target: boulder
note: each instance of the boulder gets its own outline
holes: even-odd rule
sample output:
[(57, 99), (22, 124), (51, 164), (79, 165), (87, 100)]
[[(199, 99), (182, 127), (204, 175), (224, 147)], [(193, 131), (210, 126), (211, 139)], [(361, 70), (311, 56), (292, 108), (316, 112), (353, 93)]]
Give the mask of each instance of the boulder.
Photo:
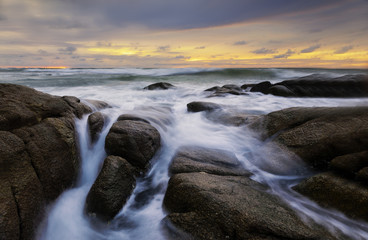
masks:
[(175, 86), (169, 83), (163, 82), (160, 82), (156, 83), (149, 85), (143, 88), (146, 90), (165, 90), (173, 88), (175, 88)]
[(252, 92), (261, 92), (265, 94), (269, 94), (268, 93), (269, 88), (273, 85), (268, 81), (264, 81), (266, 82), (262, 82), (255, 85), (249, 90)]
[(349, 75), (334, 78), (327, 75), (315, 74), (295, 79), (287, 80), (272, 85), (270, 82), (262, 82), (251, 88), (251, 92), (261, 92), (265, 94), (272, 94), (277, 96), (292, 97), (363, 97), (368, 97), (368, 75), (361, 74)]
[(214, 111), (206, 112), (206, 115), (205, 113), (206, 118), (216, 123), (217, 123), (229, 126), (241, 126), (250, 124), (256, 121), (259, 117), (259, 116), (249, 114), (242, 112), (222, 109), (218, 111)]
[(96, 180), (88, 193), (86, 201), (86, 210), (89, 214), (96, 215), (100, 219), (104, 221), (111, 221), (124, 205), (128, 199), (134, 188), (135, 184), (134, 169), (125, 159), (117, 156), (109, 156), (105, 159), (101, 170)]
[(144, 122), (149, 124), (150, 122), (147, 120), (138, 116), (131, 114), (123, 114), (119, 116), (117, 120), (118, 121), (130, 120), (135, 121), (139, 121)]
[(367, 150), (368, 138), (368, 107), (348, 107), (318, 108), (291, 108), (273, 112), (261, 118), (250, 125), (250, 128), (261, 132), (261, 138), (265, 139), (273, 136), (272, 141), (281, 147), (298, 155), (299, 157), (313, 166), (322, 169), (326, 169), (330, 161), (336, 157), (347, 154)]
[(293, 189), (315, 201), (324, 207), (330, 208), (334, 208), (353, 218), (368, 221), (368, 188), (357, 183), (339, 176), (331, 172), (326, 172), (311, 177), (296, 185)]
[(105, 118), (101, 112), (95, 112), (88, 116), (88, 123), (89, 133), (91, 138), (91, 142), (94, 143), (98, 138), (102, 130), (105, 123)]
[(231, 90), (238, 91), (242, 92), (243, 90), (242, 88), (234, 84), (227, 84), (225, 85), (224, 85), (221, 87), (227, 89)]
[(216, 110), (221, 109), (221, 105), (215, 103), (209, 102), (195, 102), (197, 101), (189, 103), (187, 105), (188, 112), (197, 112), (208, 111), (212, 111)]
[(266, 192), (266, 190), (262, 185), (243, 176), (221, 176), (204, 173), (193, 172), (195, 173), (188, 173), (176, 174), (170, 179), (164, 200), (164, 206), (170, 212), (164, 221), (169, 221), (181, 231), (187, 232), (196, 239), (333, 239), (329, 234), (314, 225), (308, 226), (285, 204), (277, 197)]
[(111, 108), (111, 106), (107, 103), (103, 101), (97, 100), (85, 99), (84, 102), (85, 102), (90, 106), (96, 111), (97, 111), (107, 108)]
[(332, 159), (330, 166), (331, 169), (340, 173), (348, 177), (355, 177), (355, 176), (359, 171), (365, 167), (368, 167), (368, 151), (362, 151), (364, 152), (360, 152), (348, 154), (336, 157), (337, 158)]
[(215, 149), (193, 146), (184, 146), (179, 148), (172, 160), (171, 165), (169, 170), (171, 174), (183, 173), (198, 172), (202, 172), (211, 173), (219, 175), (235, 175), (250, 176), (251, 174), (242, 167), (239, 161), (234, 154), (228, 151), (224, 150)]
[[(32, 239), (37, 226), (42, 218), (45, 205), (56, 199), (65, 189), (71, 187), (75, 180), (79, 171), (79, 155), (77, 151), (77, 146), (75, 133), (74, 118), (82, 115), (91, 111), (89, 107), (81, 103), (79, 99), (72, 97), (58, 97), (43, 93), (27, 87), (9, 84), (0, 84), (0, 179), (2, 186), (0, 192), (0, 208), (2, 213), (6, 213), (0, 221), (0, 235), (8, 239)], [(13, 213), (16, 207), (16, 214)]]
[(130, 164), (143, 170), (147, 168), (150, 160), (153, 156), (160, 146), (160, 135), (156, 128), (145, 122), (140, 121), (126, 120), (115, 122), (111, 128), (106, 138), (105, 145), (106, 152), (110, 155), (114, 155), (119, 156), (126, 159)]

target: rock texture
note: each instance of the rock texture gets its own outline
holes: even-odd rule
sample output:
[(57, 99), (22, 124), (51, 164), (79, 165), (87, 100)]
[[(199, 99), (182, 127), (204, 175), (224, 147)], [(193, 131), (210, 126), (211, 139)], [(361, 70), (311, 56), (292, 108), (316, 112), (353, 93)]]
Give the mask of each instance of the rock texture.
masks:
[(326, 172), (314, 176), (302, 182), (293, 188), (293, 189), (317, 202), (322, 206), (328, 208), (334, 208), (339, 210), (348, 216), (357, 219), (368, 221), (368, 188), (359, 184), (359, 183), (351, 181), (336, 174), (331, 172)]
[(261, 92), (265, 94), (272, 94), (277, 96), (292, 97), (368, 97), (368, 76), (363, 74), (357, 75), (347, 75), (340, 77), (333, 78), (326, 75), (314, 74), (296, 79), (287, 80), (276, 84), (272, 84), (269, 82), (262, 82), (250, 88), (250, 92)]
[(77, 153), (74, 124), (75, 115), (79, 117), (92, 110), (74, 97), (57, 97), (42, 93), (27, 87), (9, 84), (0, 84), (0, 180), (1, 184), (0, 193), (0, 239), (32, 239), (37, 226), (42, 217), (45, 205), (58, 197), (61, 192), (72, 185), (79, 171), (79, 157)]
[(352, 217), (368, 221), (366, 208), (368, 196), (368, 186), (361, 183), (367, 183), (368, 155), (368, 107), (338, 107), (336, 108), (291, 108), (271, 113), (257, 120), (251, 127), (261, 132), (261, 138), (271, 140), (267, 143), (275, 144), (285, 151), (298, 156), (311, 166), (321, 171), (329, 171), (312, 177), (297, 185), (294, 189), (325, 207), (337, 209)]
[(188, 112), (200, 112), (204, 111), (208, 112), (221, 109), (221, 105), (215, 103), (209, 102), (204, 102), (194, 101), (196, 102), (191, 102), (187, 104), (187, 108)]
[(125, 159), (115, 156), (108, 156), (105, 160), (102, 168), (97, 178), (89, 192), (86, 201), (86, 209), (89, 214), (94, 214), (101, 219), (107, 221), (112, 219), (121, 209), (129, 197), (134, 188), (135, 184), (134, 169)]
[(98, 138), (102, 130), (105, 123), (105, 118), (101, 112), (95, 112), (88, 116), (88, 126), (91, 139), (91, 142), (94, 143)]
[(143, 88), (146, 90), (165, 90), (173, 88), (175, 88), (175, 86), (169, 83), (163, 82), (160, 82), (156, 83), (149, 85)]
[(277, 197), (269, 194), (264, 186), (249, 179), (249, 173), (241, 169), (238, 161), (234, 155), (226, 151), (187, 146), (180, 149), (174, 158), (170, 169), (173, 175), (170, 180), (164, 200), (164, 206), (170, 213), (163, 222), (163, 227), (167, 230), (169, 239), (331, 239), (330, 235), (315, 226), (310, 227), (304, 224), (294, 212)]
[[(147, 170), (150, 161), (160, 146), (160, 135), (156, 128), (149, 124), (147, 120), (131, 114), (122, 114), (117, 120), (111, 128), (106, 138), (105, 145), (106, 152), (109, 156), (104, 160), (104, 164), (100, 173), (88, 194), (86, 201), (86, 212), (90, 215), (96, 215), (98, 219), (107, 222), (113, 219), (124, 205), (131, 194), (134, 188), (136, 182), (135, 177)], [(144, 193), (141, 193), (139, 197), (145, 196)]]
[(247, 93), (240, 87), (236, 85), (232, 84), (228, 84), (221, 87), (217, 86), (205, 90), (205, 92), (210, 92), (212, 93), (208, 96), (211, 97), (220, 97), (225, 96), (229, 94), (234, 95), (247, 95)]
[(148, 165), (150, 160), (160, 146), (160, 135), (158, 131), (152, 126), (146, 122), (129, 120), (124, 120), (115, 122), (111, 128), (106, 138), (105, 145), (106, 152), (110, 155), (114, 155), (119, 156), (124, 158), (131, 164), (135, 167), (145, 170)]

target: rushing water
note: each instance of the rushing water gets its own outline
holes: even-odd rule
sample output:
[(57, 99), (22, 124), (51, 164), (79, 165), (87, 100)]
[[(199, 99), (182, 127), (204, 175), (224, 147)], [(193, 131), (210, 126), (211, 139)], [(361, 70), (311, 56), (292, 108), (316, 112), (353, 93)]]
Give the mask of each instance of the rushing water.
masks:
[[(87, 116), (76, 120), (82, 163), (80, 175), (76, 186), (72, 189), (66, 190), (49, 208), (49, 212), (39, 230), (38, 239), (163, 239), (160, 229), (160, 222), (166, 215), (162, 208), (162, 203), (169, 178), (168, 167), (175, 152), (179, 147), (187, 144), (233, 151), (242, 163), (244, 167), (254, 173), (253, 179), (270, 186), (270, 192), (281, 197), (300, 214), (301, 218), (306, 221), (314, 221), (326, 227), (337, 234), (342, 233), (354, 239), (368, 239), (368, 225), (363, 223), (346, 218), (343, 214), (322, 208), (291, 190), (291, 186), (311, 174), (305, 171), (304, 165), (296, 159), (288, 159), (271, 147), (265, 151), (265, 145), (261, 142), (245, 127), (231, 127), (212, 122), (199, 113), (187, 113), (186, 104), (192, 101), (209, 101), (226, 105), (227, 110), (255, 114), (263, 114), (289, 107), (302, 106), (345, 106), (368, 105), (368, 99), (298, 98), (285, 98), (254, 93), (245, 96), (207, 97), (203, 90), (216, 85), (255, 83), (266, 80), (274, 83), (287, 79), (304, 76), (314, 73), (320, 73), (338, 77), (347, 74), (367, 73), (366, 70), (281, 69), (65, 69), (61, 70), (47, 69), (1, 69), (0, 74), (0, 82), (14, 83), (29, 86), (54, 95), (70, 95), (85, 99), (94, 99), (106, 101), (114, 107), (102, 110), (109, 118), (98, 141), (94, 145), (90, 143), (87, 126)], [(144, 177), (137, 179), (136, 188), (127, 203), (117, 216), (107, 225), (102, 225), (92, 221), (84, 214), (84, 203), (89, 190), (98, 174), (99, 170), (106, 155), (104, 148), (104, 141), (109, 129), (117, 117), (124, 113), (133, 113), (149, 120), (161, 133), (162, 146), (151, 161), (152, 167)], [(157, 81), (163, 81), (173, 83), (177, 88), (164, 91), (147, 91), (142, 88)]]

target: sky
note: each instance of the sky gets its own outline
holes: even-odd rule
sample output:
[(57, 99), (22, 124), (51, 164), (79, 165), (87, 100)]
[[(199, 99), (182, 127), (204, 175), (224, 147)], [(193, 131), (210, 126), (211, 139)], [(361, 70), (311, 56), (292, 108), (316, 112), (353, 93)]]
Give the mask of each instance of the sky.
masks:
[(238, 68), (269, 67), (368, 68), (368, 0), (26, 0), (0, 0), (0, 67), (111, 67), (128, 68), (132, 67), (149, 68), (194, 67), (208, 68), (225, 67)]

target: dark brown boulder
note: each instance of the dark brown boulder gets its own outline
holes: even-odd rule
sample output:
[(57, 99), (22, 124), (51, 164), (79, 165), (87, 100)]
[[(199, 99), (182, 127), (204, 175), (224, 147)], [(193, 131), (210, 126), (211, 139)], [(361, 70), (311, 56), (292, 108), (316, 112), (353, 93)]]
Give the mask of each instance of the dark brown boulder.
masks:
[[(0, 84), (0, 179), (2, 186), (0, 193), (0, 208), (5, 215), (0, 221), (0, 233), (10, 237), (6, 239), (32, 239), (37, 226), (43, 216), (44, 207), (59, 196), (65, 189), (72, 186), (79, 170), (79, 156), (77, 152), (74, 118), (92, 110), (74, 97), (58, 97), (39, 92), (27, 87), (9, 84)], [(15, 206), (18, 214), (13, 214)], [(15, 232), (10, 235), (10, 230)]]
[(365, 167), (368, 167), (368, 151), (362, 151), (364, 152), (360, 152), (348, 154), (336, 157), (337, 158), (332, 159), (330, 166), (331, 169), (340, 173), (344, 175), (345, 176), (354, 178), (359, 171)]
[(237, 175), (250, 176), (251, 174), (242, 167), (239, 161), (233, 153), (223, 150), (207, 148), (200, 147), (194, 146), (182, 146), (176, 153), (171, 163), (170, 170), (171, 174), (183, 173), (198, 172), (202, 172), (211, 173), (219, 175)]
[(123, 114), (119, 116), (117, 120), (118, 121), (130, 120), (135, 121), (139, 121), (144, 122), (149, 124), (151, 123), (147, 120), (141, 117), (131, 114)]
[(265, 94), (269, 94), (268, 93), (269, 88), (273, 85), (268, 81), (264, 81), (266, 82), (262, 82), (255, 85), (249, 90), (252, 92), (261, 92)]
[(146, 90), (165, 90), (173, 88), (175, 88), (175, 86), (169, 83), (163, 82), (160, 82), (156, 83), (149, 85), (143, 88)]
[(102, 130), (105, 123), (105, 118), (101, 112), (95, 112), (88, 116), (88, 124), (89, 132), (91, 139), (91, 143), (95, 142), (98, 138)]
[(332, 239), (328, 233), (315, 226), (308, 226), (303, 222), (299, 218), (293, 211), (277, 197), (266, 192), (263, 186), (243, 176), (221, 176), (204, 173), (184, 173), (171, 176), (164, 200), (164, 205), (169, 212), (167, 219), (182, 231), (186, 232), (193, 235), (194, 239)]
[(120, 210), (124, 205), (129, 197), (135, 186), (134, 169), (125, 159), (117, 156), (108, 156), (105, 160), (102, 168), (97, 178), (89, 192), (86, 201), (86, 210), (89, 214), (93, 214), (105, 221), (111, 220)]
[(314, 166), (322, 169), (326, 169), (330, 161), (336, 157), (347, 154), (367, 150), (368, 142), (368, 107), (338, 107), (334, 108), (291, 108), (278, 111), (269, 114), (256, 121), (250, 128), (261, 130), (265, 130), (261, 133), (263, 140), (274, 135), (273, 142), (277, 144), (286, 150), (297, 154), (300, 158)]
[(202, 102), (196, 101), (187, 104), (187, 108), (188, 112), (198, 112), (207, 111), (207, 112), (221, 109), (221, 105), (215, 103), (209, 102)]
[(158, 131), (154, 127), (147, 123), (140, 121), (125, 120), (115, 122), (111, 128), (106, 138), (105, 145), (106, 152), (110, 155), (114, 155), (122, 157), (126, 159), (130, 164), (143, 170), (147, 168), (150, 160), (153, 156), (160, 146), (160, 135)]
[(294, 187), (293, 189), (317, 202), (324, 207), (337, 209), (349, 216), (353, 218), (368, 221), (368, 188), (357, 183), (344, 178), (330, 172), (326, 172), (311, 177), (302, 182)]

